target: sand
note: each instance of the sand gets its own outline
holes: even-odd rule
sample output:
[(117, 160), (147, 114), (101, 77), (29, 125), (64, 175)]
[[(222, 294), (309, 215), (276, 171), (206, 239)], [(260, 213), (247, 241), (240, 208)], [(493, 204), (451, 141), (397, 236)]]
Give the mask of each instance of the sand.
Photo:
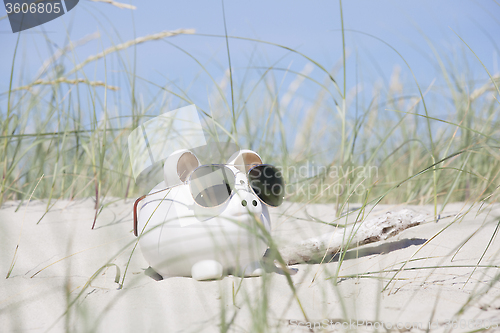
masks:
[[(328, 258), (324, 264), (313, 263), (294, 265), (291, 278), (302, 306), (302, 311), (284, 274), (277, 270), (262, 277), (242, 278), (229, 276), (217, 281), (198, 282), (190, 278), (178, 277), (156, 281), (143, 273), (148, 266), (139, 248), (131, 255), (135, 240), (132, 231), (132, 200), (109, 201), (99, 214), (95, 230), (91, 230), (95, 212), (93, 200), (59, 201), (44, 215), (48, 203), (36, 200), (18, 207), (19, 202), (7, 202), (0, 210), (0, 327), (2, 332), (81, 332), (86, 331), (109, 332), (211, 332), (222, 331), (229, 327), (230, 332), (257, 332), (268, 326), (271, 332), (337, 331), (342, 330), (372, 331), (382, 326), (396, 332), (403, 331), (424, 332), (431, 322), (431, 331), (467, 331), (491, 325), (500, 325), (499, 269), (491, 266), (500, 265), (500, 244), (495, 238), (483, 256), (500, 217), (500, 205), (448, 204), (437, 223), (433, 219), (433, 206), (377, 206), (370, 212), (369, 218), (390, 210), (409, 208), (429, 215), (428, 222), (406, 230), (392, 238), (348, 251), (338, 273), (339, 280), (332, 279), (338, 268), (338, 257)], [(308, 205), (287, 203), (272, 212), (273, 236), (279, 246), (286, 246), (331, 231), (333, 227), (317, 221), (333, 221), (335, 214), (334, 205)], [(121, 281), (130, 257), (130, 262), (122, 289), (115, 281), (118, 266)], [(5, 280), (18, 243), (15, 265), (9, 278)], [(471, 239), (457, 252), (458, 247), (472, 235)], [(464, 217), (455, 221), (454, 216), (465, 213)], [(406, 261), (405, 270), (395, 273)], [(89, 285), (88, 280), (97, 272), (97, 276)], [(346, 221), (354, 221), (355, 216), (349, 216)], [(482, 256), (480, 267), (475, 267)], [(100, 270), (106, 264), (114, 264)]]

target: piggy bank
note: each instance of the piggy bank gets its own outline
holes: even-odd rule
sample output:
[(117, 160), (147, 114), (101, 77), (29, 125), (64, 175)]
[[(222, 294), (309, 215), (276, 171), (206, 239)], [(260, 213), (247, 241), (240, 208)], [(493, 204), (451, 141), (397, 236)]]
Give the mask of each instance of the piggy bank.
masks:
[(260, 262), (268, 246), (266, 240), (270, 230), (270, 218), (268, 208), (279, 206), (284, 200), (284, 182), (280, 171), (273, 166), (263, 163), (260, 156), (251, 150), (241, 150), (233, 154), (225, 164), (200, 165), (199, 160), (192, 151), (185, 149), (174, 152), (166, 159), (163, 167), (164, 181), (155, 186), (148, 194), (136, 200), (134, 207), (134, 233), (138, 237), (141, 250), (150, 267), (162, 277), (185, 276), (200, 280), (218, 279), (227, 274), (246, 276), (255, 276), (263, 273)]

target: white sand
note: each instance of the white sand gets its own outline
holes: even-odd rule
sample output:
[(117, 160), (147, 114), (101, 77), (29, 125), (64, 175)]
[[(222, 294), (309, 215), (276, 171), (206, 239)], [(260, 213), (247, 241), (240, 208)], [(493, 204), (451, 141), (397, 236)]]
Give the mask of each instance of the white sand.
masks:
[[(256, 332), (265, 319), (271, 327), (278, 325), (282, 328), (270, 331), (309, 331), (295, 324), (306, 322), (284, 274), (269, 273), (264, 277), (242, 279), (230, 276), (220, 281), (199, 282), (189, 278), (171, 278), (158, 282), (143, 274), (147, 265), (138, 247), (131, 260), (123, 289), (117, 290), (118, 285), (114, 283), (116, 267), (112, 266), (102, 271), (89, 287), (84, 287), (93, 274), (110, 261), (120, 267), (122, 277), (135, 240), (132, 231), (132, 201), (111, 203), (99, 214), (96, 230), (91, 230), (94, 215), (93, 200), (73, 202), (60, 201), (36, 224), (45, 211), (46, 203), (34, 201), (15, 212), (18, 202), (7, 202), (0, 211), (0, 331), (41, 332), (49, 331), (150, 332), (206, 332), (221, 331), (221, 317), (225, 319), (233, 332)], [(390, 325), (421, 322), (424, 326), (431, 320), (436, 331), (444, 331), (449, 320), (477, 320), (456, 331), (467, 331), (492, 321), (500, 323), (500, 291), (497, 283), (500, 270), (496, 268), (478, 268), (470, 278), (474, 267), (448, 267), (407, 270), (400, 272), (384, 292), (380, 292), (395, 272), (342, 278), (336, 288), (331, 278), (339, 266), (335, 258), (332, 263), (294, 265), (298, 272), (291, 277), (308, 320), (327, 327), (326, 331), (334, 330), (335, 326), (326, 324), (326, 320), (378, 321)], [(338, 275), (345, 276), (399, 268), (404, 261), (413, 258), (405, 267), (458, 266), (476, 265), (493, 234), (500, 216), (500, 206), (484, 206), (480, 212), (475, 207), (463, 219), (453, 224), (422, 247), (424, 243), (454, 220), (446, 217), (437, 223), (430, 222), (404, 231), (393, 238), (349, 251)], [(330, 231), (334, 227), (308, 220), (304, 205), (286, 204), (272, 212), (275, 239), (281, 247)], [(334, 220), (334, 205), (308, 205), (307, 212), (312, 216), (327, 221)], [(481, 261), (481, 265), (500, 265), (500, 243), (495, 239)], [(461, 204), (448, 205), (442, 215), (465, 213), (468, 206)], [(389, 209), (397, 210), (403, 207), (378, 206), (371, 212), (370, 218)], [(19, 239), (19, 247), (14, 268), (10, 278), (6, 278)], [(476, 232), (451, 262), (451, 257), (461, 243)], [(413, 209), (431, 214), (434, 207), (414, 205)], [(232, 289), (241, 283), (241, 287), (233, 302)], [(69, 313), (65, 315), (68, 305), (81, 293), (80, 297), (69, 307)], [(268, 293), (264, 296), (262, 284), (266, 284)], [(366, 330), (366, 326), (359, 326), (360, 331)], [(458, 312), (466, 304), (463, 314)]]

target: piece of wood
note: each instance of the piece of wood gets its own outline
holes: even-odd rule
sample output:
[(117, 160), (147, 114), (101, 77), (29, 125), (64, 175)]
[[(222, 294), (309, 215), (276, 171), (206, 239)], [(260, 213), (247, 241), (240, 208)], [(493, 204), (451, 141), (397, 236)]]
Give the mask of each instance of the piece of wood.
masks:
[(418, 225), (424, 222), (427, 215), (416, 212), (410, 209), (403, 209), (397, 212), (388, 211), (383, 215), (357, 223), (350, 227), (344, 228), (337, 228), (332, 232), (304, 240), (297, 244), (287, 246), (279, 249), (281, 255), (285, 262), (289, 265), (297, 264), (319, 259), (326, 255), (333, 255), (337, 253), (341, 250), (347, 250), (362, 245), (384, 240), (394, 236), (404, 230)]

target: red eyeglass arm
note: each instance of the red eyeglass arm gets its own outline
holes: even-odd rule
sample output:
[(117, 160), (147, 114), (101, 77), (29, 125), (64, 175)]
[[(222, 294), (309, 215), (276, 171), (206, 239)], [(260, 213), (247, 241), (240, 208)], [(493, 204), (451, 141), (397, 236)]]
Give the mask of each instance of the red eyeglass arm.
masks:
[(133, 209), (134, 228), (134, 235), (137, 236), (138, 236), (137, 223), (138, 223), (137, 218), (137, 207), (140, 201), (144, 199), (144, 198), (149, 195), (143, 195), (135, 201)]
[(167, 189), (160, 190), (156, 192), (144, 195), (140, 197), (135, 201), (133, 209), (134, 228), (134, 235), (137, 236), (138, 236), (137, 224), (138, 224), (137, 217), (137, 207), (140, 201), (147, 197), (167, 190), (171, 188), (165, 188)]

